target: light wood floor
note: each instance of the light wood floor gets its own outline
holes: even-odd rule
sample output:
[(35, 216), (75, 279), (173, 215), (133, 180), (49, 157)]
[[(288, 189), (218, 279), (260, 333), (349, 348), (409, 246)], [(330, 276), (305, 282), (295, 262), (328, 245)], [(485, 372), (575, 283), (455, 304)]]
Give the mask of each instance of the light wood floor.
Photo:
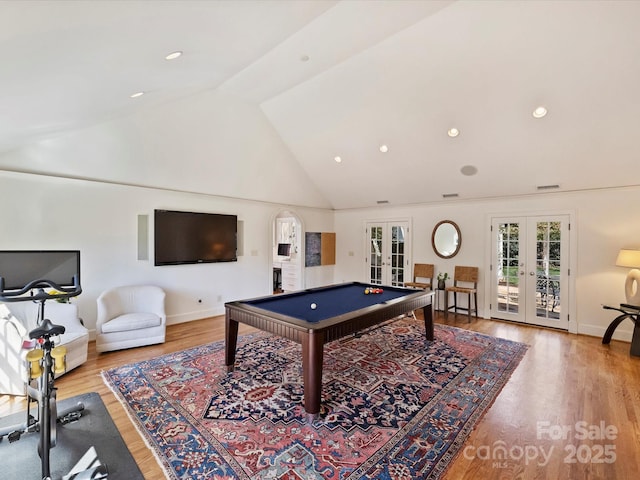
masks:
[[(629, 356), (629, 344), (615, 341), (609, 346), (602, 346), (601, 339), (489, 320), (475, 319), (469, 324), (465, 316), (450, 315), (446, 322), (439, 314), (435, 321), (529, 344), (530, 348), (509, 382), (469, 438), (464, 448), (444, 477), (449, 480), (466, 479), (637, 479), (640, 471), (640, 358)], [(224, 338), (224, 317), (217, 317), (168, 327), (166, 344), (101, 354), (96, 354), (94, 343), (90, 343), (88, 362), (58, 379), (58, 395), (61, 399), (92, 391), (99, 393), (146, 479), (155, 480), (164, 477), (162, 471), (120, 404), (101, 379), (100, 372), (115, 366), (142, 360)], [(20, 397), (0, 396), (0, 416), (26, 408)], [(590, 435), (585, 439), (580, 438), (585, 431)], [(241, 333), (250, 331), (241, 325)]]

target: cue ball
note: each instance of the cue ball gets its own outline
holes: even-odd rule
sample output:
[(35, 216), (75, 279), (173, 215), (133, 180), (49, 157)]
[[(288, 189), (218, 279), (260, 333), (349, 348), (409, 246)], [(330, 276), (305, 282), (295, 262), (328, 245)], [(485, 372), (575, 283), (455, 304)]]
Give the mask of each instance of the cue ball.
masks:
[(316, 303), (311, 303), (310, 308), (311, 306), (311, 309), (315, 310), (317, 307)]

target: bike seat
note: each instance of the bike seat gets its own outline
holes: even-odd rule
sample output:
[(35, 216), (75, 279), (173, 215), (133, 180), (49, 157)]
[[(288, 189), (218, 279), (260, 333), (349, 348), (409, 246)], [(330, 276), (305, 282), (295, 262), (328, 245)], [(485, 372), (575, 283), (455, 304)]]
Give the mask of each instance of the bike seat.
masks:
[(33, 339), (42, 338), (46, 338), (57, 335), (62, 335), (65, 331), (65, 327), (61, 325), (56, 325), (52, 323), (49, 319), (45, 319), (42, 323), (41, 326), (36, 328), (29, 332), (29, 338)]

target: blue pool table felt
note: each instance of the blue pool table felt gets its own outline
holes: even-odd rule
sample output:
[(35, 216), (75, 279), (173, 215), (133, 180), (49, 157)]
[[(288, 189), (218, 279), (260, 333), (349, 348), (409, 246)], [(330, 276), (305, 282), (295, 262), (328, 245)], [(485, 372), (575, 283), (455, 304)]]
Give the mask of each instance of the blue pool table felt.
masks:
[[(383, 287), (383, 292), (378, 294), (373, 293), (365, 294), (365, 287), (378, 288), (374, 285), (354, 284), (311, 291), (305, 291), (248, 301), (247, 304), (276, 313), (315, 323), (330, 318), (358, 310), (411, 294), (417, 292), (412, 290)], [(312, 303), (316, 303), (316, 309), (311, 308)]]

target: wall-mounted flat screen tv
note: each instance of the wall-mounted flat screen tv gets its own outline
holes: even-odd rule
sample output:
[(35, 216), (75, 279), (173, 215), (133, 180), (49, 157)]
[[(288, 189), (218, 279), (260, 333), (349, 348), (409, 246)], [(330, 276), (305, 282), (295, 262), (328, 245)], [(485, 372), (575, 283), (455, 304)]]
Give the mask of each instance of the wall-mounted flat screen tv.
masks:
[(80, 284), (80, 250), (39, 250), (35, 251), (21, 250), (12, 250), (10, 251), (0, 251), (0, 277), (4, 278), (4, 290), (20, 290), (34, 280), (48, 280), (62, 287), (74, 287), (74, 276), (77, 277), (78, 284)]
[(154, 210), (154, 238), (155, 266), (237, 261), (237, 215), (163, 210)]

